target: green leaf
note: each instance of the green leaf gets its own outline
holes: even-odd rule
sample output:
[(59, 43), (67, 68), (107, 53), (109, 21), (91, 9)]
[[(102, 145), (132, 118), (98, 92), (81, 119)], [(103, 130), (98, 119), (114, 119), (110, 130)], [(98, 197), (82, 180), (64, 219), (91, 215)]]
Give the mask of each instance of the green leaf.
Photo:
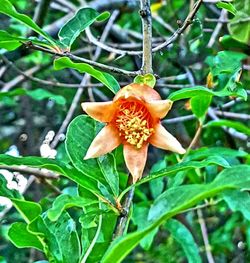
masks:
[(178, 221), (174, 219), (169, 219), (165, 225), (166, 229), (170, 232), (173, 237), (181, 246), (187, 258), (188, 262), (189, 263), (200, 263), (202, 262), (201, 258), (199, 254), (199, 249), (193, 238), (193, 237), (189, 230), (182, 224)]
[(247, 126), (240, 122), (233, 121), (221, 119), (220, 120), (216, 120), (208, 122), (204, 127), (206, 128), (209, 127), (221, 127), (225, 126), (231, 128), (232, 128), (249, 136), (250, 136), (250, 128), (247, 127)]
[(70, 158), (72, 163), (77, 169), (83, 173), (87, 173), (90, 177), (96, 180), (102, 184), (101, 188), (108, 192), (109, 190), (104, 186), (108, 184), (113, 192), (114, 195), (117, 196), (119, 192), (119, 176), (115, 166), (116, 166), (115, 160), (113, 155), (104, 156), (99, 158), (84, 160), (83, 159), (86, 154), (89, 147), (96, 135), (97, 131), (97, 122), (88, 116), (84, 115), (80, 115), (75, 118), (70, 124), (67, 131), (66, 138), (66, 150)]
[(238, 41), (235, 39), (230, 35), (225, 35), (219, 38), (219, 42), (222, 44), (223, 48), (227, 49), (236, 48), (242, 50), (242, 51), (247, 53), (247, 52), (249, 49), (249, 45), (246, 44)]
[(237, 11), (232, 3), (218, 2), (220, 3), (215, 4), (218, 6), (216, 7), (222, 8), (228, 11), (234, 15), (236, 15), (236, 13)]
[(225, 90), (218, 91), (214, 91), (210, 89), (206, 88), (202, 86), (194, 86), (196, 87), (182, 89), (177, 91), (170, 94), (168, 98), (169, 99), (173, 101), (176, 101), (184, 99), (192, 98), (198, 96), (210, 96), (212, 95), (221, 97), (228, 96), (237, 96), (241, 97), (246, 100), (246, 97), (245, 92), (243, 95), (240, 88), (239, 90), (237, 89), (232, 91), (224, 89)]
[(39, 101), (45, 99), (50, 99), (54, 101), (58, 104), (60, 105), (64, 105), (66, 104), (66, 100), (63, 96), (54, 94), (46, 90), (42, 89), (28, 90), (21, 88), (17, 88), (17, 89), (7, 92), (1, 92), (0, 95), (0, 99), (4, 98), (5, 97), (11, 97), (27, 95), (35, 100)]
[(43, 251), (43, 246), (37, 236), (31, 233), (27, 230), (27, 224), (21, 222), (17, 222), (12, 224), (8, 232), (8, 236), (10, 240), (16, 247), (21, 248), (31, 248), (29, 247), (35, 248), (39, 250)]
[(188, 161), (180, 163), (173, 165), (159, 171), (153, 173), (143, 178), (135, 184), (132, 186), (128, 187), (120, 194), (119, 199), (121, 199), (125, 194), (127, 192), (134, 186), (137, 186), (164, 176), (173, 176), (177, 173), (181, 171), (186, 171), (186, 170), (199, 168), (200, 169), (212, 164), (215, 164), (223, 167), (228, 168), (230, 167), (229, 163), (223, 157), (216, 155), (215, 156), (211, 156), (204, 160), (200, 161)]
[(42, 212), (42, 210), (41, 206), (37, 203), (20, 199), (12, 198), (10, 199), (17, 210), (19, 212), (26, 222), (27, 223), (29, 223), (39, 216)]
[(250, 203), (250, 196), (249, 192), (245, 191), (233, 190), (226, 190), (222, 195), (223, 198), (226, 202), (231, 210), (234, 212), (238, 211), (242, 213), (244, 217), (248, 220), (250, 220), (250, 209), (249, 211)]
[(212, 96), (210, 95), (204, 95), (202, 96), (195, 96), (191, 98), (191, 105), (192, 111), (198, 119), (199, 118), (203, 118), (206, 113), (211, 102), (212, 98)]
[(72, 180), (84, 188), (88, 189), (90, 191), (97, 196), (102, 196), (102, 195), (97, 185), (97, 182), (92, 179), (79, 171), (68, 164), (66, 164), (58, 160), (55, 160), (38, 157), (13, 157), (8, 155), (0, 154), (0, 164), (5, 165), (26, 165), (32, 167), (46, 168), (47, 169), (53, 171), (66, 177)]
[(13, 5), (7, 0), (1, 0), (0, 10), (0, 14), (1, 13), (5, 14), (15, 19), (24, 24), (28, 27), (42, 36), (55, 47), (57, 46), (56, 42), (44, 31), (29, 17), (25, 15), (18, 13)]
[(100, 14), (95, 10), (91, 8), (82, 8), (77, 11), (77, 12), (67, 23), (63, 25), (58, 34), (60, 42), (66, 47), (70, 50), (70, 48), (73, 43), (78, 36), (89, 26), (96, 21), (100, 22), (105, 20), (110, 16), (110, 12), (104, 12)]
[(139, 75), (135, 77), (134, 82), (135, 83), (141, 84), (145, 84), (153, 88), (154, 88), (154, 87), (156, 83), (156, 79), (153, 74), (146, 74), (144, 75)]
[(14, 50), (20, 46), (25, 42), (31, 41), (35, 44), (43, 46), (48, 48), (52, 48), (51, 47), (47, 42), (43, 41), (41, 41), (33, 37), (31, 38), (27, 38), (19, 37), (11, 35), (7, 32), (2, 30), (0, 30), (0, 48), (3, 48), (9, 51), (13, 51)]
[(113, 76), (107, 73), (100, 71), (89, 65), (85, 63), (76, 63), (72, 61), (67, 57), (61, 57), (63, 58), (59, 58), (54, 61), (54, 69), (57, 70), (61, 70), (67, 68), (71, 68), (77, 70), (81, 73), (87, 73), (98, 80), (111, 90), (114, 94), (118, 92), (120, 88), (119, 84)]
[(203, 199), (214, 196), (224, 190), (250, 187), (250, 165), (240, 165), (225, 170), (220, 173), (212, 183), (203, 185), (196, 184), (190, 185), (185, 185), (171, 188), (159, 196), (155, 201), (150, 210), (149, 219), (153, 220), (149, 226), (143, 230), (131, 233), (114, 241), (102, 259), (102, 263), (116, 262), (118, 263), (122, 261), (138, 244), (144, 237), (162, 224), (168, 219), (185, 210), (193, 206)]
[(234, 0), (234, 5), (237, 11), (234, 18), (229, 21), (228, 25), (228, 29), (233, 38), (243, 43), (248, 44), (249, 44), (250, 38), (250, 19), (249, 21), (250, 8), (249, 1), (247, 0)]
[(4, 176), (0, 174), (0, 196), (8, 198), (21, 198), (21, 197), (20, 193), (16, 190), (12, 190), (7, 187), (7, 181)]
[(229, 51), (219, 51), (216, 56), (211, 56), (206, 59), (206, 63), (210, 66), (212, 75), (217, 76), (223, 73), (228, 73), (233, 74), (240, 69), (242, 65), (241, 61), (247, 58), (247, 55), (239, 52)]
[(66, 262), (77, 263), (79, 262), (80, 254), (80, 244), (78, 236), (76, 229), (76, 225), (72, 218), (71, 218), (67, 212), (63, 212), (60, 216), (56, 222), (50, 221), (46, 213), (40, 216), (33, 221), (29, 225), (28, 230), (41, 236), (41, 237), (45, 237), (46, 247), (46, 255), (50, 263), (51, 262), (62, 263)]
[(53, 203), (53, 206), (47, 211), (48, 215), (48, 217), (51, 221), (55, 221), (59, 218), (63, 211), (67, 209), (72, 207), (76, 207), (83, 208), (83, 211), (85, 207), (91, 205), (95, 203), (98, 203), (98, 200), (91, 200), (83, 198), (79, 196), (72, 196), (64, 194), (59, 196), (58, 196)]
[(248, 155), (247, 152), (240, 150), (236, 150), (228, 148), (220, 147), (203, 147), (196, 150), (192, 150), (187, 157), (186, 160), (202, 160), (210, 156), (219, 156), (224, 158), (231, 157), (245, 157)]

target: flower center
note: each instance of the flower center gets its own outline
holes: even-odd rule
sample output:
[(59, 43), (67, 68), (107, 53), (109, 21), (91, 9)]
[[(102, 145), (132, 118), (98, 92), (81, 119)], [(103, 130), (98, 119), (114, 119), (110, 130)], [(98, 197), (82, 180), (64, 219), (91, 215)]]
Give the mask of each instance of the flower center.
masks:
[(154, 131), (152, 127), (152, 119), (150, 114), (147, 109), (142, 103), (135, 101), (131, 101), (129, 102), (125, 102), (120, 104), (118, 111), (116, 115), (115, 124), (119, 131), (119, 135), (126, 141), (130, 144), (135, 146), (138, 149), (140, 149), (145, 141), (147, 141)]

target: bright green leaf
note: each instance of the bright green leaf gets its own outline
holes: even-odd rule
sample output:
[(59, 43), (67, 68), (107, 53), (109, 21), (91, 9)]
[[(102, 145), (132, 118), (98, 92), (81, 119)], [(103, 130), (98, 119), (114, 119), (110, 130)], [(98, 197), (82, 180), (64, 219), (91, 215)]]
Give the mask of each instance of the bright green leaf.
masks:
[(119, 84), (113, 76), (107, 73), (100, 71), (89, 65), (85, 63), (76, 63), (72, 61), (69, 58), (65, 57), (61, 57), (63, 58), (59, 58), (54, 61), (54, 69), (57, 70), (61, 70), (67, 68), (71, 68), (77, 70), (81, 73), (87, 73), (98, 80), (111, 90), (114, 94), (118, 92), (120, 88)]
[(17, 222), (13, 224), (12, 224), (8, 232), (8, 236), (10, 240), (16, 247), (21, 248), (35, 248), (39, 250), (43, 251), (43, 246), (37, 236), (31, 233), (27, 230), (27, 224), (21, 222)]
[(139, 75), (135, 77), (134, 82), (135, 83), (141, 84), (145, 84), (153, 88), (154, 88), (155, 84), (156, 84), (156, 80), (154, 76), (155, 75), (150, 74), (146, 74), (144, 75)]
[(212, 98), (212, 96), (210, 95), (204, 95), (202, 96), (195, 96), (191, 98), (191, 105), (192, 111), (198, 119), (199, 118), (203, 118), (206, 113), (211, 102)]
[(232, 3), (220, 2), (216, 4), (219, 8), (222, 8), (228, 11), (234, 15), (235, 15), (237, 11)]
[(95, 10), (91, 8), (82, 8), (77, 11), (77, 12), (74, 16), (74, 17), (69, 20), (60, 30), (58, 34), (60, 42), (66, 47), (70, 50), (71, 46), (75, 40), (80, 34), (82, 32), (89, 26), (96, 21), (100, 22), (105, 20), (110, 16), (109, 12), (104, 12), (100, 14)]
[(240, 122), (233, 121), (221, 119), (220, 120), (216, 120), (208, 122), (204, 127), (221, 127), (225, 126), (231, 128), (232, 128), (249, 136), (250, 136), (250, 128), (247, 127), (247, 126)]
[(182, 224), (177, 220), (173, 219), (169, 219), (165, 225), (166, 229), (170, 232), (172, 237), (179, 243), (183, 250), (188, 260), (188, 263), (200, 263), (202, 262), (201, 258), (199, 254), (199, 249), (196, 243), (195, 242), (193, 237), (189, 230)]
[(54, 46), (57, 46), (56, 42), (44, 31), (29, 17), (23, 14), (18, 13), (13, 5), (7, 0), (1, 0), (0, 10), (0, 14), (1, 13), (5, 14), (15, 19), (24, 24), (28, 27), (42, 36), (49, 42)]
[(162, 224), (168, 219), (181, 212), (189, 208), (206, 198), (211, 197), (228, 189), (241, 188), (250, 187), (250, 166), (246, 165), (240, 165), (225, 170), (220, 173), (212, 183), (203, 185), (185, 185), (171, 188), (165, 192), (156, 199), (154, 204), (151, 208), (149, 216), (149, 219), (153, 220), (151, 224), (143, 230), (131, 233), (114, 241), (102, 259), (102, 263), (116, 262), (118, 263), (122, 261), (138, 244), (144, 237)]

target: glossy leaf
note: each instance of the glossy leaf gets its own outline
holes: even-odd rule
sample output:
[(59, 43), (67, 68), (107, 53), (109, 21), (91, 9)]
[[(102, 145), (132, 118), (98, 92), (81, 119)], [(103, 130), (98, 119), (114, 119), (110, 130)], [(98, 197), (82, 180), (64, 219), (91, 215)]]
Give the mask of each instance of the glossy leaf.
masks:
[(80, 256), (80, 245), (79, 240), (76, 229), (76, 225), (72, 218), (71, 218), (67, 212), (63, 212), (55, 223), (49, 220), (46, 213), (40, 216), (29, 225), (28, 230), (42, 237), (45, 236), (46, 248), (46, 254), (48, 258), (49, 262), (63, 263), (65, 262), (78, 263)]
[(65, 57), (61, 57), (63, 58), (59, 58), (54, 61), (54, 69), (57, 70), (61, 70), (67, 68), (75, 69), (81, 73), (87, 73), (98, 80), (111, 90), (114, 94), (118, 92), (120, 88), (119, 84), (113, 76), (109, 74), (96, 69), (93, 67), (85, 63), (76, 63), (72, 61), (69, 58)]
[(234, 5), (237, 11), (234, 18), (230, 20), (230, 22), (228, 26), (229, 31), (233, 38), (243, 43), (249, 44), (250, 38), (250, 19), (249, 21), (250, 8), (249, 1), (247, 0), (234, 0)]
[(72, 196), (64, 194), (59, 196), (58, 196), (53, 203), (53, 204), (52, 208), (49, 209), (47, 213), (48, 213), (48, 217), (51, 221), (55, 221), (59, 218), (63, 211), (71, 207), (76, 207), (83, 208), (84, 211), (86, 206), (88, 206), (98, 202), (97, 200), (91, 200), (85, 199), (79, 196)]
[(86, 160), (83, 159), (91, 143), (95, 137), (97, 133), (97, 122), (91, 118), (85, 115), (80, 115), (73, 120), (69, 125), (66, 137), (66, 149), (71, 161), (76, 168), (83, 173), (86, 173), (94, 179), (99, 181), (102, 185), (101, 188), (108, 192), (109, 190), (104, 185), (109, 185), (114, 195), (117, 196), (119, 192), (119, 176), (115, 166), (116, 166), (115, 160), (112, 154), (98, 158)]
[(101, 14), (99, 13), (95, 10), (91, 8), (82, 8), (77, 11), (77, 12), (67, 23), (63, 25), (58, 34), (60, 42), (61, 42), (69, 51), (71, 46), (79, 35), (89, 26), (96, 21), (100, 22), (105, 20), (110, 16), (109, 12), (105, 12)]
[(223, 126), (227, 127), (232, 128), (249, 136), (250, 136), (250, 129), (245, 125), (240, 122), (227, 120), (221, 119), (220, 120), (216, 120), (208, 122), (204, 127), (223, 127)]
[(83, 187), (87, 189), (93, 193), (98, 196), (101, 196), (101, 194), (96, 181), (95, 181), (86, 175), (86, 173), (84, 174), (80, 172), (76, 169), (69, 165), (57, 160), (48, 159), (39, 157), (13, 157), (8, 155), (0, 154), (0, 164), (5, 165), (26, 165), (32, 167), (46, 168), (47, 169), (53, 171), (66, 177), (72, 180)]
[(211, 102), (212, 98), (212, 96), (210, 95), (205, 95), (201, 96), (196, 96), (192, 97), (190, 102), (191, 104), (192, 111), (198, 119), (199, 118), (203, 118), (206, 113)]
[(177, 220), (173, 219), (169, 219), (165, 225), (166, 229), (170, 232), (171, 236), (179, 243), (183, 250), (189, 263), (200, 263), (202, 262), (201, 258), (199, 254), (199, 249), (196, 243), (195, 242), (193, 237), (189, 230), (182, 224)]
[(235, 15), (237, 11), (232, 3), (220, 2), (216, 4), (219, 8), (222, 8), (226, 10), (234, 15)]
[(47, 42), (41, 41), (35, 38), (29, 38), (19, 37), (11, 35), (7, 32), (2, 30), (0, 30), (0, 48), (3, 48), (9, 51), (12, 51), (22, 45), (22, 43), (29, 41), (31, 41), (35, 44), (43, 46), (48, 48), (52, 48), (51, 47)]
[(171, 101), (176, 101), (184, 99), (192, 98), (198, 96), (212, 96), (210, 95), (222, 97), (227, 96), (237, 96), (241, 97), (246, 100), (246, 98), (245, 91), (243, 94), (241, 90), (228, 91), (230, 90), (228, 90), (214, 91), (210, 89), (206, 88), (202, 86), (194, 86), (196, 87), (182, 89), (172, 93), (169, 95), (168, 99), (173, 100)]
[(211, 197), (225, 190), (229, 189), (250, 187), (250, 166), (246, 165), (240, 165), (225, 170), (220, 173), (212, 183), (203, 185), (185, 185), (171, 188), (158, 197), (155, 201), (149, 213), (149, 218), (153, 221), (148, 227), (140, 231), (128, 234), (127, 236), (115, 240), (102, 259), (101, 263), (115, 262), (119, 263), (132, 251), (145, 236), (153, 231), (157, 227), (158, 227), (168, 219), (188, 208), (189, 208), (205, 198)]
[(15, 7), (7, 0), (1, 0), (0, 10), (0, 14), (1, 13), (5, 14), (15, 19), (24, 24), (31, 29), (36, 32), (49, 42), (54, 46), (57, 46), (56, 42), (44, 31), (29, 17), (16, 11)]
[(156, 83), (156, 79), (153, 74), (146, 74), (144, 75), (139, 75), (135, 77), (134, 82), (135, 83), (141, 84), (145, 84), (153, 88), (154, 88), (154, 87)]
[(21, 248), (35, 248), (39, 250), (43, 251), (43, 246), (37, 236), (31, 233), (27, 230), (27, 224), (19, 222), (15, 222), (17, 223), (12, 224), (8, 232), (8, 236), (10, 240), (16, 247)]
[(44, 89), (27, 90), (22, 88), (18, 88), (16, 89), (8, 92), (4, 92), (0, 93), (0, 99), (4, 98), (5, 97), (10, 97), (21, 96), (26, 95), (37, 101), (39, 101), (45, 99), (50, 99), (52, 100), (56, 103), (60, 105), (64, 105), (66, 104), (66, 100), (63, 96), (54, 94)]
[(227, 190), (229, 191), (225, 191), (222, 195), (223, 198), (226, 202), (231, 210), (234, 212), (238, 211), (242, 213), (244, 217), (248, 220), (250, 220), (250, 213), (249, 209), (250, 203), (250, 196), (249, 192), (245, 191), (233, 190)]

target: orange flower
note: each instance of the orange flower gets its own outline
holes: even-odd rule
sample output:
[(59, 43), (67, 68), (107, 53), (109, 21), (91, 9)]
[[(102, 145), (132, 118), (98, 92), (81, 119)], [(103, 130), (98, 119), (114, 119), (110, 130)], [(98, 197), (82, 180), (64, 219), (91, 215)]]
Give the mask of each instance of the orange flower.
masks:
[(172, 100), (161, 100), (160, 95), (152, 88), (144, 84), (137, 84), (133, 83), (124, 87), (119, 91), (111, 102), (88, 102), (82, 103), (82, 107), (85, 112), (94, 119), (98, 121), (108, 123), (98, 134), (91, 144), (84, 159), (95, 158), (110, 152), (121, 144), (125, 145), (123, 151), (126, 164), (128, 169), (132, 175), (134, 183), (141, 178), (145, 165), (147, 157), (147, 152), (149, 143), (159, 148), (176, 152), (180, 154), (184, 154), (185, 150), (177, 140), (160, 124), (160, 119), (164, 118), (172, 106)]

